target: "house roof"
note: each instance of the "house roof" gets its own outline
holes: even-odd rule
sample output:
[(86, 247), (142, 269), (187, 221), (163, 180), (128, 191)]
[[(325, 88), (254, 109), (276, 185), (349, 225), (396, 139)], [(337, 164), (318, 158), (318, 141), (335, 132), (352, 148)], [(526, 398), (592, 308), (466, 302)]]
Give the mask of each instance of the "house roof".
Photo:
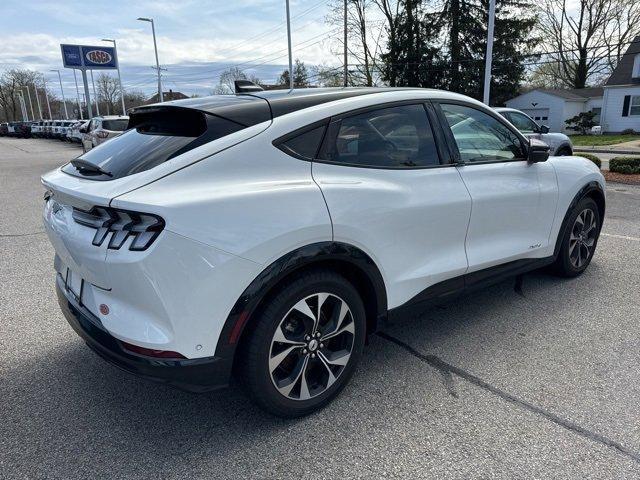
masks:
[[(167, 92), (163, 92), (163, 100), (165, 101), (180, 100), (189, 98), (188, 96), (180, 92), (175, 92), (170, 90)], [(159, 97), (157, 93), (156, 93), (145, 102), (145, 104), (149, 104), (158, 103)]]
[(596, 97), (602, 97), (604, 91), (603, 87), (588, 87), (590, 88), (576, 89), (537, 89), (535, 90), (569, 100), (578, 101), (582, 101)]
[(605, 85), (607, 86), (618, 85), (626, 85), (636, 83), (640, 84), (640, 78), (632, 78), (632, 74), (634, 63), (634, 59), (637, 54), (640, 54), (640, 34), (631, 43), (618, 64), (612, 73)]

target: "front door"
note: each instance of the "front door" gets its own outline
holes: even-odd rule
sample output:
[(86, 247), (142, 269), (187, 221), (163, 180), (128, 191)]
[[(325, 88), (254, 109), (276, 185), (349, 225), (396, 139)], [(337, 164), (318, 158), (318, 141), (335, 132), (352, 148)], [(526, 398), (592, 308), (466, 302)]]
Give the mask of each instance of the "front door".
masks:
[(554, 218), (557, 199), (557, 184), (553, 166), (546, 162), (532, 164), (528, 162), (526, 144), (498, 115), (494, 116), (470, 105), (440, 103), (441, 108), (460, 156), (458, 170), (472, 198), (472, 211), (466, 241), (466, 249), (470, 272), (524, 258), (538, 258), (550, 255), (550, 232)]

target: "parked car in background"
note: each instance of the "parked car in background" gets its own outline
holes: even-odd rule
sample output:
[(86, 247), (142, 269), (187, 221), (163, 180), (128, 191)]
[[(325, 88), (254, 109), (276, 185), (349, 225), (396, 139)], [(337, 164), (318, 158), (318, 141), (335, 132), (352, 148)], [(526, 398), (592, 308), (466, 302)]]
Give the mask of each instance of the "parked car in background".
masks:
[(31, 126), (33, 122), (19, 122), (15, 127), (16, 136), (20, 138), (27, 138), (31, 137)]
[(53, 129), (56, 122), (57, 121), (51, 120), (46, 123), (44, 130), (44, 138), (52, 138), (53, 134)]
[(6, 122), (2, 122), (4, 123), (0, 123), (0, 136), (6, 136), (8, 133), (8, 123)]
[(77, 121), (72, 124), (67, 134), (67, 140), (73, 143), (81, 143), (82, 137), (82, 133), (80, 132), (80, 128), (88, 126), (90, 121), (86, 120), (80, 120), (82, 121)]
[(61, 122), (60, 131), (60, 140), (64, 141), (68, 141), (68, 135), (71, 130), (72, 125), (77, 122), (75, 121), (77, 120), (65, 120)]
[(82, 137), (82, 144), (85, 152), (105, 142), (122, 134), (127, 128), (129, 120), (129, 116), (100, 116), (92, 118)]
[(494, 109), (504, 117), (518, 129), (522, 133), (529, 138), (535, 138), (541, 140), (549, 145), (550, 149), (550, 155), (557, 156), (568, 156), (573, 155), (573, 146), (571, 140), (567, 135), (560, 133), (550, 133), (548, 125), (539, 125), (529, 116), (520, 110), (504, 107), (499, 107)]
[(38, 139), (43, 122), (44, 121), (40, 120), (38, 121), (32, 122), (31, 129), (31, 136)]
[(102, 357), (128, 371), (196, 392), (225, 386), (234, 371), (258, 405), (275, 414), (294, 417), (311, 413), (331, 401), (348, 382), (361, 358), (366, 339), (386, 317), (399, 318), (431, 302), (548, 265), (558, 274), (574, 278), (587, 269), (595, 250), (605, 211), (604, 178), (594, 163), (579, 157), (550, 157), (547, 144), (525, 136), (497, 112), (477, 101), (455, 93), (423, 89), (332, 89), (312, 88), (190, 99), (134, 108), (125, 133), (41, 177), (45, 190), (44, 226), (55, 251), (55, 280), (59, 304), (71, 327)]
[(16, 130), (16, 126), (20, 123), (18, 122), (9, 122), (7, 125), (8, 130), (7, 133), (8, 136), (17, 136)]

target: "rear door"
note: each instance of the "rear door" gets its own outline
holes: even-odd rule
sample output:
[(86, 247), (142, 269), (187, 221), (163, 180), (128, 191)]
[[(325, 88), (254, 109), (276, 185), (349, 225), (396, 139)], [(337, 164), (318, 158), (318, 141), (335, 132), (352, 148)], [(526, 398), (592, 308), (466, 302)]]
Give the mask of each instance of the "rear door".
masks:
[(470, 214), (471, 200), (458, 172), (441, 149), (443, 142), (436, 141), (443, 133), (429, 104), (417, 102), (404, 102), (400, 104), (380, 106), (332, 118), (319, 153), (314, 160), (312, 172), (325, 197), (333, 224), (334, 240), (357, 246), (369, 254), (381, 269), (387, 288), (389, 309), (404, 304), (432, 285), (462, 275), (467, 269), (464, 241)]
[(457, 168), (472, 198), (472, 212), (466, 239), (466, 249), (470, 272), (524, 258), (537, 258), (549, 255), (549, 236), (554, 218), (558, 192), (555, 172), (552, 165), (547, 162), (530, 164), (527, 160), (527, 146), (525, 140), (497, 114), (481, 107), (461, 102), (442, 102), (438, 104), (445, 128), (459, 162)]

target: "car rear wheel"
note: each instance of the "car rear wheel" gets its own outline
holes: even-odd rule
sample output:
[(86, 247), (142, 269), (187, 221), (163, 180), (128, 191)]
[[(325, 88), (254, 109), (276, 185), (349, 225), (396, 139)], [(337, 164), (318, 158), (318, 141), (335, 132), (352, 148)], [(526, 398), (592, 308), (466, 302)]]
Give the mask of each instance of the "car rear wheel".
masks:
[(573, 153), (570, 147), (563, 147), (559, 149), (556, 155), (557, 156), (571, 156)]
[(287, 417), (297, 417), (309, 414), (321, 408), (338, 395), (353, 374), (362, 354), (365, 340), (365, 313), (362, 301), (357, 291), (346, 279), (330, 271), (317, 271), (301, 275), (283, 285), (262, 311), (252, 333), (243, 346), (241, 374), (243, 383), (252, 399), (263, 409), (278, 416)]
[(583, 198), (575, 207), (569, 216), (557, 259), (553, 266), (555, 272), (563, 276), (570, 277), (579, 275), (588, 267), (594, 254), (601, 228), (601, 221), (598, 206), (592, 198)]

